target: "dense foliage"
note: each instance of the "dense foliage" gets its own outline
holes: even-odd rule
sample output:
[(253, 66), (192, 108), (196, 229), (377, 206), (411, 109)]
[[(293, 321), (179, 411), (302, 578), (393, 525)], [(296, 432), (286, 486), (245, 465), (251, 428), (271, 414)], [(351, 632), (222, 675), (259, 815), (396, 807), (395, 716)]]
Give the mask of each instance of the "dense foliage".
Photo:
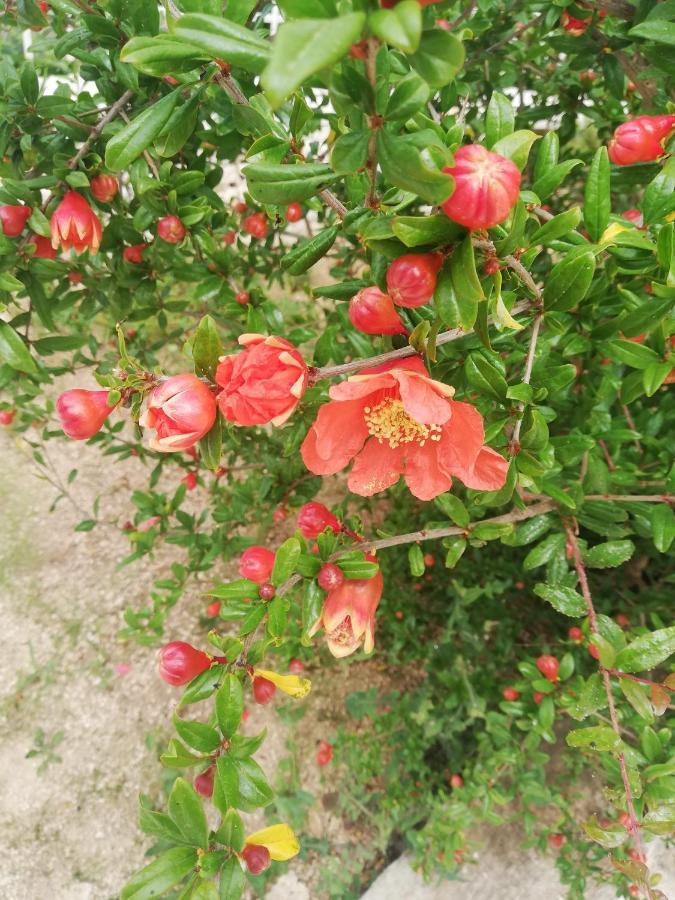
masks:
[[(344, 816), (367, 816), (373, 842), (325, 859), (324, 894), (346, 898), (359, 888), (359, 871), (394, 846), (411, 848), (424, 871), (453, 873), (469, 862), (475, 826), (519, 819), (531, 845), (551, 848), (572, 896), (583, 897), (587, 878), (613, 879), (621, 896), (664, 897), (647, 862), (647, 843), (675, 826), (673, 747), (665, 717), (674, 687), (675, 628), (668, 619), (668, 553), (675, 535), (672, 453), (675, 316), (675, 161), (670, 155), (675, 7), (672, 0), (598, 0), (576, 3), (324, 0), (184, 0), (159, 7), (154, 0), (16, 0), (3, 12), (0, 105), (0, 424), (22, 438), (52, 480), (44, 444), (65, 434), (120, 465), (132, 455), (148, 464), (148, 488), (131, 495), (129, 562), (143, 559), (162, 541), (176, 548), (171, 578), (159, 579), (145, 608), (127, 610), (122, 637), (161, 647), (160, 676), (184, 686), (163, 764), (178, 771), (163, 812), (143, 797), (140, 826), (156, 839), (151, 863), (129, 880), (122, 897), (238, 898), (249, 881), (255, 891), (300, 849), (303, 823), (297, 804), (273, 787), (254, 757), (264, 738), (240, 734), (245, 702), (274, 703), (284, 691), (300, 706), (310, 687), (304, 667), (346, 665), (376, 648), (397, 676), (385, 692), (366, 683), (346, 701), (352, 720), (319, 750), (318, 762), (343, 772), (340, 802)], [(232, 559), (242, 578), (211, 583), (203, 647), (165, 640), (166, 617), (192, 577)], [(606, 787), (593, 815), (575, 803), (570, 787), (599, 772)], [(270, 826), (250, 833), (245, 816), (264, 807)], [(79, 530), (93, 530), (101, 514), (97, 504)], [(276, 527), (290, 536), (277, 547), (268, 536)]]

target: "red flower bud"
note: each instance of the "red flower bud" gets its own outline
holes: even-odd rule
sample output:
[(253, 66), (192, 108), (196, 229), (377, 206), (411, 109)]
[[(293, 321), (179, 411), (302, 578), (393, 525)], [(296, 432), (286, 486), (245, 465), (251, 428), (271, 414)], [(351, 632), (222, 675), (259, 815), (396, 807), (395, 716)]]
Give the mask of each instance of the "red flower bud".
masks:
[(327, 528), (331, 528), (334, 533), (339, 533), (341, 530), (341, 524), (337, 518), (329, 511), (327, 507), (320, 503), (315, 501), (310, 501), (301, 507), (298, 514), (297, 525), (298, 528), (306, 539), (313, 540)]
[(362, 41), (352, 44), (349, 53), (350, 58), (355, 59), (366, 60), (368, 53), (368, 44), (367, 39), (363, 39)]
[(402, 611), (398, 610), (393, 613), (395, 617), (398, 621), (402, 621), (404, 618), (404, 614)]
[(301, 660), (294, 658), (290, 660), (289, 667), (289, 671), (293, 674), (299, 674), (305, 671), (305, 667)]
[(73, 247), (78, 255), (88, 248), (92, 254), (97, 253), (102, 237), (102, 227), (100, 221), (85, 198), (75, 191), (68, 191), (52, 215), (50, 224), (52, 246), (56, 249), (60, 245), (66, 251)]
[(257, 239), (264, 239), (267, 234), (267, 218), (263, 213), (259, 212), (250, 215), (243, 220), (242, 227), (245, 232)]
[(123, 255), (124, 261), (131, 264), (141, 264), (143, 261), (143, 255), (148, 246), (144, 243), (133, 245), (124, 248)]
[(56, 411), (65, 434), (76, 440), (87, 440), (99, 432), (108, 416), (112, 411), (114, 407), (108, 405), (108, 390), (95, 390), (74, 389), (61, 393), (56, 402)]
[(31, 234), (29, 239), (30, 243), (35, 245), (35, 250), (32, 255), (35, 258), (55, 259), (57, 255), (57, 251), (52, 247), (50, 239), (42, 236), (41, 235)]
[(502, 690), (502, 695), (505, 700), (512, 702), (518, 700), (520, 696), (520, 692), (511, 687), (507, 687)]
[(185, 484), (188, 491), (192, 491), (197, 485), (197, 477), (194, 472), (190, 472), (181, 479), (181, 483)]
[(393, 334), (406, 334), (406, 329), (395, 308), (390, 296), (380, 291), (379, 287), (374, 286), (360, 290), (349, 302), (349, 319), (356, 328), (366, 334), (376, 335)]
[(227, 245), (232, 245), (236, 242), (237, 233), (233, 230), (229, 230), (224, 234), (223, 238), (223, 242)]
[(221, 601), (215, 601), (207, 606), (206, 613), (208, 617), (213, 618), (219, 615), (221, 605)]
[(581, 19), (570, 16), (566, 11), (562, 11), (560, 18), (560, 23), (565, 31), (572, 36), (578, 37), (583, 35), (591, 23), (592, 19), (591, 17)]
[(599, 660), (599, 650), (597, 646), (593, 643), (589, 643), (588, 648), (589, 653), (594, 659)]
[(119, 184), (117, 178), (111, 175), (106, 175), (102, 174), (96, 176), (91, 180), (90, 185), (93, 196), (100, 202), (105, 203), (109, 203), (117, 194), (119, 190)]
[(295, 202), (289, 204), (286, 210), (286, 216), (287, 222), (292, 223), (299, 221), (302, 217), (302, 209), (299, 203)]
[(317, 765), (324, 766), (328, 764), (332, 761), (333, 753), (333, 748), (331, 744), (323, 739), (318, 742), (316, 757)]
[(268, 869), (271, 863), (271, 857), (270, 852), (265, 846), (259, 845), (246, 845), (242, 853), (242, 857), (249, 871), (253, 875), (257, 875)]
[(568, 635), (570, 639), (577, 642), (583, 640), (583, 634), (582, 630), (578, 627), (574, 626), (568, 630)]
[(534, 692), (533, 696), (533, 700), (536, 705), (540, 705), (545, 696), (545, 694), (541, 692)]
[(252, 685), (253, 695), (256, 702), (261, 705), (267, 705), (276, 693), (276, 685), (269, 680), (261, 676), (254, 676)]
[(559, 849), (565, 844), (566, 840), (565, 835), (558, 833), (550, 833), (547, 839), (550, 846), (554, 849)]
[(70, 284), (75, 285), (79, 284), (83, 281), (83, 276), (81, 272), (77, 271), (72, 271), (68, 273), (67, 277)]
[(619, 613), (615, 616), (615, 620), (618, 625), (623, 628), (630, 626), (630, 619), (623, 613)]
[(3, 234), (8, 237), (15, 237), (21, 234), (32, 211), (32, 207), (20, 205), (0, 205), (0, 220)]
[(264, 584), (269, 580), (274, 564), (275, 554), (270, 550), (261, 546), (253, 546), (246, 549), (241, 556), (239, 566), (239, 572), (241, 576), (260, 584)]
[(157, 525), (162, 521), (162, 517), (158, 515), (150, 517), (143, 521), (137, 526), (136, 530), (140, 532), (146, 532)]
[(317, 581), (320, 587), (325, 591), (329, 591), (339, 587), (344, 582), (345, 578), (344, 574), (338, 566), (332, 563), (325, 563), (320, 570), (318, 574)]
[(210, 430), (216, 418), (216, 406), (214, 398), (207, 385), (190, 372), (168, 378), (149, 393), (146, 410), (140, 418), (139, 423), (142, 427), (156, 430), (149, 443), (150, 448), (162, 452), (183, 451), (190, 448)]
[(0, 410), (0, 425), (8, 427), (7, 426), (11, 425), (17, 411), (13, 409), (8, 410)]
[(162, 647), (158, 654), (159, 670), (160, 677), (167, 683), (175, 686), (185, 684), (210, 667), (212, 661), (210, 656), (187, 643), (182, 641), (174, 641)]
[(435, 564), (435, 556), (430, 553), (425, 553), (423, 559), (424, 563), (426, 567), (433, 567)]
[(610, 161), (618, 165), (626, 165), (657, 160), (664, 152), (663, 142), (668, 136), (675, 126), (675, 115), (663, 115), (659, 116), (639, 116), (622, 124), (616, 129), (613, 136), (608, 145), (608, 152)]
[(217, 398), (221, 412), (226, 419), (239, 425), (259, 425), (271, 423), (276, 426), (283, 424), (295, 410), (307, 387), (308, 381), (308, 369), (299, 351), (289, 342), (279, 337), (254, 334), (241, 335), (238, 342), (245, 347), (240, 353), (222, 357), (216, 372), (216, 382), (222, 389)]
[(388, 292), (392, 300), (396, 305), (408, 308), (414, 308), (425, 304), (431, 300), (435, 291), (437, 274), (442, 263), (442, 256), (438, 254), (406, 254), (399, 257), (389, 265), (386, 276)]
[(206, 798), (210, 798), (213, 794), (215, 770), (215, 766), (211, 765), (203, 772), (195, 777), (193, 781), (194, 788), (197, 793)]
[(167, 243), (176, 244), (182, 241), (186, 234), (186, 230), (181, 220), (176, 215), (169, 215), (160, 219), (157, 224), (157, 235)]
[(552, 682), (556, 682), (558, 679), (559, 666), (560, 666), (558, 659), (554, 656), (550, 655), (541, 655), (536, 661), (537, 668), (546, 679)]
[(435, 19), (435, 26), (444, 30), (449, 31), (451, 26), (450, 27), (450, 22), (446, 19)]
[(442, 208), (449, 218), (470, 229), (484, 229), (492, 227), (505, 219), (518, 200), (521, 178), (518, 168), (512, 161), (488, 150), (479, 144), (461, 146), (454, 154), (455, 162), (454, 167), (447, 167), (442, 170), (455, 179), (455, 188), (449, 199), (442, 204)]
[(235, 299), (238, 304), (243, 305), (247, 305), (250, 300), (250, 293), (247, 291), (240, 291), (235, 295)]
[(485, 262), (483, 271), (485, 275), (490, 276), (495, 274), (499, 271), (501, 267), (499, 261), (496, 257), (492, 257)]
[(461, 788), (464, 784), (462, 776), (458, 774), (452, 774), (449, 780), (450, 786), (456, 789)]
[(247, 209), (247, 204), (243, 201), (236, 201), (232, 206), (233, 211), (237, 214), (243, 214)]
[(264, 601), (269, 601), (273, 599), (276, 594), (276, 590), (274, 585), (269, 582), (265, 582), (260, 586), (259, 591), (259, 597)]

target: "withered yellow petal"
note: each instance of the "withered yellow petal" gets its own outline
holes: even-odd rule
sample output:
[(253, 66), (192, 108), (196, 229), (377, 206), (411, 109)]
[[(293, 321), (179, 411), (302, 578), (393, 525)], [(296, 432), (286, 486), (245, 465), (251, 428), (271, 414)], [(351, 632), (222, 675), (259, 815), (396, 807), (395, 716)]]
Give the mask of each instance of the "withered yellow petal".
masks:
[(304, 698), (310, 691), (311, 687), (311, 683), (309, 679), (300, 677), (296, 675), (281, 675), (272, 671), (259, 669), (255, 669), (255, 674), (264, 678), (272, 682), (283, 692), (295, 698)]
[(267, 847), (272, 859), (278, 861), (285, 861), (295, 856), (300, 851), (300, 844), (295, 834), (288, 824), (283, 823), (264, 828), (246, 837), (245, 843)]

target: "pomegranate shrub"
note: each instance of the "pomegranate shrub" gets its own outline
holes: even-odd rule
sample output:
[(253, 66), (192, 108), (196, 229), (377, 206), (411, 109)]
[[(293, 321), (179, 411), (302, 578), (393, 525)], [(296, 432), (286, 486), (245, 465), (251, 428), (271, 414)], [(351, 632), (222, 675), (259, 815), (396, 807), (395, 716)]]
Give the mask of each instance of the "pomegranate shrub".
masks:
[[(102, 496), (111, 467), (136, 456), (148, 467), (148, 488), (134, 492), (122, 528), (132, 544), (126, 563), (147, 563), (162, 542), (175, 553), (170, 575), (157, 580), (145, 607), (127, 610), (120, 638), (144, 643), (176, 700), (175, 731), (161, 762), (179, 775), (157, 810), (143, 800), (139, 826), (153, 839), (152, 858), (139, 873), (126, 872), (121, 897), (241, 897), (248, 882), (259, 893), (297, 853), (321, 855), (323, 895), (350, 897), (378, 867), (388, 844), (406, 845), (425, 872), (453, 873), (472, 864), (477, 825), (520, 820), (529, 845), (553, 854), (572, 897), (583, 897), (588, 879), (612, 881), (621, 896), (663, 897), (648, 849), (675, 824), (671, 733), (665, 718), (675, 685), (667, 558), (675, 533), (672, 452), (675, 368), (675, 252), (671, 11), (657, 2), (552, 5), (442, 2), (280, 3), (272, 30), (268, 6), (196, 0), (168, 4), (161, 20), (154, 0), (94, 5), (24, 0), (3, 12), (4, 58), (0, 115), (0, 424), (44, 469), (46, 441), (81, 440), (81, 452), (100, 455)], [(340, 812), (375, 831), (345, 854), (303, 838), (306, 822), (255, 759), (265, 737), (242, 734), (248, 704), (301, 713), (314, 673), (329, 694), (331, 671), (352, 664), (364, 685), (346, 699), (348, 719), (304, 760), (336, 785)], [(202, 640), (186, 643), (168, 615), (196, 574), (207, 575)], [(591, 772), (604, 787), (587, 811), (575, 805), (575, 783)], [(376, 688), (371, 653), (385, 662), (390, 687)], [(238, 196), (222, 185), (226, 164), (241, 173)], [(104, 519), (98, 502), (78, 530), (91, 531)]]

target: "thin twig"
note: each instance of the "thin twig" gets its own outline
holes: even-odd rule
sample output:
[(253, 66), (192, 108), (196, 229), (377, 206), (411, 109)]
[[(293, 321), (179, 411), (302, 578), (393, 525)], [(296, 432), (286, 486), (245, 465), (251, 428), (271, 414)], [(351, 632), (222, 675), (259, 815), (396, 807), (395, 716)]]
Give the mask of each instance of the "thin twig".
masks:
[[(336, 377), (346, 374), (356, 372), (365, 367), (377, 366), (392, 361), (419, 355), (417, 350), (410, 345), (396, 350), (389, 351), (369, 357), (362, 358), (338, 365), (316, 368), (310, 371), (310, 379), (312, 383), (323, 379)], [(473, 332), (457, 328), (440, 333), (437, 338), (435, 345), (439, 346), (464, 337)], [(523, 301), (514, 305), (511, 311), (512, 316), (530, 309), (531, 304), (527, 301)], [(495, 322), (492, 317), (489, 322)]]
[(98, 138), (104, 129), (118, 114), (122, 114), (122, 109), (133, 96), (134, 91), (128, 90), (113, 104), (108, 111), (92, 130), (89, 136), (75, 156), (68, 162), (67, 167), (72, 170), (78, 165), (80, 161), (88, 151), (93, 142)]
[[(585, 600), (591, 633), (596, 636), (599, 632), (596, 615), (581, 552), (575, 534), (576, 521), (573, 527), (570, 523), (565, 526), (568, 546), (571, 551), (581, 591)], [(628, 812), (629, 818), (627, 829), (631, 834), (635, 843), (635, 847), (641, 859), (645, 858), (642, 842), (639, 823), (636, 816), (634, 802), (628, 774), (625, 756), (623, 752), (618, 752), (618, 757)], [(621, 732), (616, 712), (609, 670), (600, 664), (600, 669), (606, 695), (612, 728), (619, 739), (621, 739)], [(645, 887), (648, 897), (652, 897), (651, 889), (647, 883)]]

